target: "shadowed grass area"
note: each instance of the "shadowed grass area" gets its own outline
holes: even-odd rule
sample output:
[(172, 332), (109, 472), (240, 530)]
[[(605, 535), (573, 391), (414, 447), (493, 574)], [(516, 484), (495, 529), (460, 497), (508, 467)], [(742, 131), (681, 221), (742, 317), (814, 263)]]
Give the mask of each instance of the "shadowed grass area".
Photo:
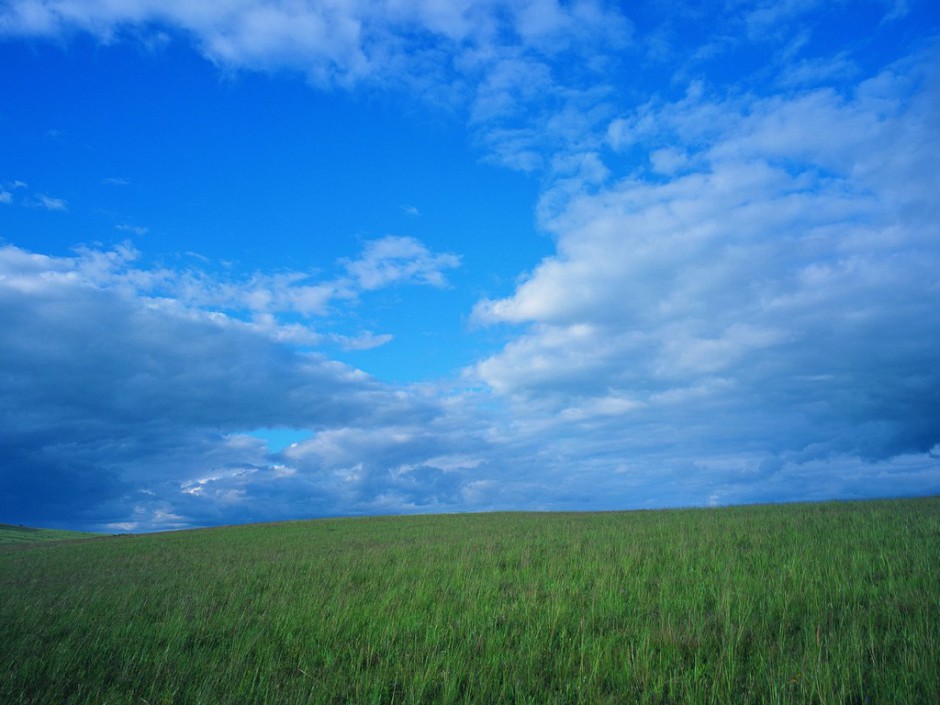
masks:
[(225, 528), (0, 549), (0, 702), (11, 703), (687, 703), (940, 703), (940, 498), (910, 500), (590, 514), (491, 514), (327, 520)]
[(98, 534), (74, 531), (34, 528), (0, 523), (0, 546), (15, 543), (26, 543), (42, 541), (56, 541), (97, 537)]

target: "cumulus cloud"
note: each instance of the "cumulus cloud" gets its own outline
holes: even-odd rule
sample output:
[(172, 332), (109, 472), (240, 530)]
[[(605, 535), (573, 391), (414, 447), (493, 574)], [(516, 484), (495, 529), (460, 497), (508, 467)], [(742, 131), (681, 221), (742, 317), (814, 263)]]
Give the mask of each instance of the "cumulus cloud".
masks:
[[(525, 508), (575, 509), (885, 494), (937, 487), (936, 461), (927, 454), (936, 444), (935, 318), (928, 299), (916, 311), (909, 298), (933, 260), (886, 262), (878, 271), (835, 263), (829, 271), (803, 267), (796, 253), (777, 270), (770, 266), (784, 249), (755, 250), (757, 271), (744, 276), (738, 254), (712, 246), (717, 274), (702, 276), (707, 268), (679, 254), (662, 226), (634, 250), (686, 280), (692, 293), (674, 298), (656, 277), (617, 289), (597, 263), (611, 258), (610, 243), (625, 217), (623, 197), (639, 185), (571, 204), (586, 254), (593, 239), (608, 247), (606, 259), (584, 260), (577, 286), (564, 280), (569, 262), (544, 263), (512, 298), (483, 306), (492, 320), (532, 320), (531, 327), (474, 372), (497, 391), (385, 384), (316, 353), (303, 352), (255, 321), (205, 307), (205, 294), (182, 294), (189, 276), (141, 264), (133, 247), (52, 257), (9, 247), (0, 250), (0, 323), (6, 344), (0, 349), (0, 435), (5, 464), (0, 510), (13, 521), (28, 507), (30, 520), (123, 531), (340, 514)], [(569, 291), (586, 291), (586, 300), (574, 305), (555, 298), (541, 308), (516, 308), (521, 291), (549, 272)], [(276, 451), (245, 432), (258, 427), (302, 429), (307, 437)], [(747, 285), (767, 278), (769, 297), (753, 296)], [(615, 256), (614, 270), (628, 263), (632, 247)], [(637, 222), (652, 222), (649, 211), (636, 210)], [(919, 336), (905, 329), (919, 315)]]
[(526, 328), (500, 352), (478, 363), (471, 373), (514, 402), (520, 415), (557, 414), (560, 434), (572, 420), (582, 424), (578, 438), (589, 448), (592, 429), (611, 428), (611, 418), (625, 430), (618, 447), (621, 458), (638, 454), (650, 437), (673, 454), (671, 462), (749, 448), (799, 463), (840, 456), (872, 461), (928, 452), (940, 438), (940, 417), (930, 409), (940, 397), (940, 319), (936, 273), (940, 264), (937, 202), (929, 187), (931, 166), (940, 155), (940, 135), (934, 115), (940, 98), (935, 52), (860, 82), (850, 97), (826, 89), (779, 96), (721, 98), (694, 87), (679, 102), (651, 102), (612, 122), (613, 148), (623, 149), (638, 140), (670, 145), (652, 153), (650, 168), (593, 193), (570, 198), (561, 209), (545, 211), (545, 225), (557, 239), (557, 253), (541, 262), (507, 299), (480, 301), (474, 312), (478, 322), (521, 325)]
[(345, 263), (345, 268), (355, 284), (363, 290), (371, 290), (395, 284), (406, 283), (429, 285), (440, 288), (446, 285), (446, 280), (442, 271), (459, 266), (460, 261), (459, 257), (450, 253), (437, 254), (431, 253), (422, 243), (411, 237), (388, 236), (381, 239), (367, 243), (360, 258)]

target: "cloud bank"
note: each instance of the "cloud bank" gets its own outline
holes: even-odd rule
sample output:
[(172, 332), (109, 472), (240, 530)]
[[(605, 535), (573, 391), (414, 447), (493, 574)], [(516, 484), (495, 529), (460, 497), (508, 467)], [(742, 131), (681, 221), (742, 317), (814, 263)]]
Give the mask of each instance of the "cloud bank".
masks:
[[(619, 152), (640, 141), (668, 145), (651, 152), (646, 168), (599, 191), (574, 198), (544, 222), (556, 237), (558, 253), (535, 268), (508, 299), (481, 302), (474, 313), (480, 322), (524, 324), (528, 329), (501, 352), (477, 364), (476, 373), (498, 392), (566, 409), (588, 391), (591, 403), (600, 395), (623, 400), (624, 412), (651, 414), (668, 405), (690, 406), (709, 416), (708, 438), (726, 437), (741, 445), (750, 437), (781, 452), (805, 457), (844, 452), (874, 459), (905, 452), (928, 452), (937, 441), (938, 419), (928, 410), (938, 397), (936, 279), (940, 233), (930, 174), (940, 143), (934, 115), (939, 103), (935, 65), (926, 61), (900, 74), (891, 69), (863, 83), (847, 98), (824, 88), (788, 98), (711, 99), (695, 90), (678, 103), (648, 104), (610, 124), (611, 148)], [(714, 416), (718, 408), (729, 412), (724, 424)], [(746, 431), (735, 421), (743, 416), (751, 419)], [(763, 417), (765, 426), (756, 435), (754, 425)], [(911, 95), (911, 83), (925, 88)]]
[[(326, 468), (338, 472), (330, 438), (368, 433), (376, 453), (402, 445), (402, 435), (434, 421), (438, 402), (386, 387), (359, 371), (283, 342), (317, 338), (265, 318), (278, 302), (287, 311), (309, 312), (307, 286), (297, 284), (293, 275), (257, 277), (239, 285), (211, 280), (207, 273), (177, 272), (134, 264), (137, 253), (125, 247), (115, 251), (84, 251), (73, 257), (53, 258), (8, 246), (0, 249), (0, 326), (7, 332), (0, 356), (5, 482), (1, 506), (6, 517), (27, 506), (41, 520), (55, 523), (81, 506), (80, 514), (114, 526), (170, 527), (184, 523), (174, 502), (216, 498), (223, 506), (193, 511), (203, 522), (216, 520), (243, 495), (240, 484), (274, 482), (279, 489), (313, 498), (301, 512), (340, 513), (346, 505), (332, 503), (315, 491)], [(415, 240), (394, 238), (367, 244), (365, 257), (344, 264), (372, 289), (409, 279), (444, 281), (433, 265), (454, 265), (450, 256), (433, 256)], [(324, 459), (297, 488), (294, 471), (246, 432), (258, 427), (300, 427), (324, 434), (292, 453)], [(355, 282), (342, 278), (327, 288), (352, 296)], [(136, 519), (121, 518), (131, 504)], [(211, 492), (221, 481), (226, 489)]]
[[(744, 3), (715, 10), (723, 20), (703, 24), (703, 12), (689, 5), (668, 16), (631, 17), (598, 2), (212, 3), (18, 0), (0, 8), (0, 33), (61, 39), (82, 31), (104, 41), (188, 41), (223, 69), (302, 72), (317, 89), (400, 90), (461, 112), (482, 158), (535, 174), (544, 182), (537, 218), (556, 250), (521, 276), (510, 295), (479, 300), (470, 315), (473, 325), (506, 337), (453, 380), (397, 387), (329, 359), (319, 347), (327, 341), (362, 350), (388, 341), (390, 334), (337, 325), (373, 291), (393, 286), (443, 287), (460, 254), (434, 252), (415, 238), (392, 236), (365, 243), (359, 255), (338, 261), (335, 272), (259, 272), (243, 275), (146, 262), (132, 246), (80, 249), (71, 257), (52, 257), (10, 246), (0, 249), (0, 410), (5, 467), (0, 512), (15, 521), (26, 506), (32, 522), (118, 529), (146, 529), (334, 514), (503, 509), (596, 509), (940, 492), (940, 215), (934, 174), (940, 155), (940, 50), (933, 34), (872, 59), (865, 46), (819, 44), (820, 3)], [(277, 451), (249, 432), (262, 428), (306, 429), (310, 437)], [(727, 81), (712, 79), (719, 61), (746, 57), (758, 68)], [(904, 21), (903, 6), (874, 4), (874, 27)], [(15, 201), (12, 187), (0, 192), (3, 204)]]

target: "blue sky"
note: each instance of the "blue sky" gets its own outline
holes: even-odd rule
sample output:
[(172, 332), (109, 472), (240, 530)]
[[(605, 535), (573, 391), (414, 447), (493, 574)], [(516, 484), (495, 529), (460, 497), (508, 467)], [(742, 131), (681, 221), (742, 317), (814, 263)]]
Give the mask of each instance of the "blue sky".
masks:
[(395, 0), (380, 2), (12, 0), (0, 2), (0, 453), (0, 521), (107, 531), (147, 530), (333, 515), (496, 510), (594, 510), (940, 493), (940, 201), (936, 196), (940, 131), (940, 9), (927, 1), (646, 3)]

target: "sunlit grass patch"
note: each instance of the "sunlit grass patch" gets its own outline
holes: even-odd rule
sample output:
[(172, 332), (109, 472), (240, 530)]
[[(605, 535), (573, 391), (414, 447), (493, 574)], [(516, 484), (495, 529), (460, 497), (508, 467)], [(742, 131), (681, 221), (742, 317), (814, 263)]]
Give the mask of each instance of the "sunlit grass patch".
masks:
[(90, 538), (98, 535), (96, 534), (74, 531), (36, 528), (0, 523), (0, 546), (16, 543), (27, 543), (43, 541), (53, 541)]

